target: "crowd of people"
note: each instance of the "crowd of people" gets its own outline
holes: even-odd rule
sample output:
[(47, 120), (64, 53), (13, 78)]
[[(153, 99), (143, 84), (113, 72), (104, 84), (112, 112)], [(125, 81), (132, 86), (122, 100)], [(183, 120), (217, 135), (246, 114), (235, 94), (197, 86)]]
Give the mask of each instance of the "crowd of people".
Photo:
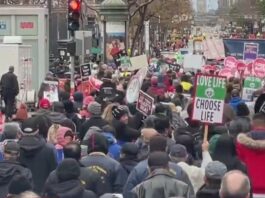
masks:
[[(240, 98), (242, 86), (240, 80), (232, 78), (227, 81), (227, 96), (225, 102), (223, 118), (223, 124), (215, 124), (209, 125), (209, 135), (207, 141), (203, 141), (204, 124), (200, 122), (192, 120), (194, 74), (170, 70), (156, 74), (148, 73), (143, 82), (141, 89), (154, 98), (155, 102), (152, 115), (146, 116), (136, 110), (136, 103), (128, 104), (125, 99), (127, 87), (131, 76), (117, 76), (112, 69), (105, 67), (99, 67), (98, 78), (103, 81), (99, 91), (93, 90), (88, 97), (79, 92), (74, 93), (72, 97), (65, 91), (59, 91), (59, 101), (51, 103), (46, 98), (40, 98), (37, 111), (29, 114), (25, 105), (21, 104), (13, 116), (8, 109), (8, 118), (3, 125), (0, 137), (0, 198), (19, 198), (93, 198), (100, 197), (104, 198), (113, 197), (136, 198), (168, 198), (172, 197), (195, 198), (236, 198), (265, 197), (265, 173), (263, 166), (265, 159), (265, 115), (262, 110), (265, 99), (263, 89), (256, 93), (257, 99), (253, 106), (248, 105)], [(46, 78), (51, 81), (51, 75)], [(2, 90), (6, 88), (2, 84)]]

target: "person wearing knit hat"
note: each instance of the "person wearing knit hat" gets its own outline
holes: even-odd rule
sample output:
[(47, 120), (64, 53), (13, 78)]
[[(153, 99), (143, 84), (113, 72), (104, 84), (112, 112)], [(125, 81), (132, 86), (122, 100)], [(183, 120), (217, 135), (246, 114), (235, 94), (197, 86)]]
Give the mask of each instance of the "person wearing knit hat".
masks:
[(122, 145), (120, 158), (120, 162), (121, 164), (128, 174), (129, 175), (133, 168), (137, 165), (138, 161), (137, 155), (139, 150), (136, 144), (132, 143), (124, 143), (126, 144)]
[[(124, 197), (130, 197), (132, 189), (145, 180), (148, 176), (150, 172), (149, 173), (148, 164), (148, 160), (144, 159), (136, 165), (136, 167), (132, 170), (124, 187)], [(174, 171), (174, 178), (187, 184), (188, 184), (190, 191), (191, 195), (193, 195), (194, 194), (193, 187), (190, 181), (186, 172), (176, 164), (171, 162), (169, 162), (169, 169)], [(149, 156), (154, 152), (166, 152), (167, 148), (167, 142), (166, 138), (160, 135), (158, 136), (152, 137), (150, 140), (150, 151)]]
[(227, 166), (222, 163), (218, 161), (212, 161), (206, 166), (205, 171), (205, 183), (198, 191), (196, 197), (199, 198), (204, 198), (208, 197), (215, 198), (219, 198), (219, 192), (221, 184), (221, 181), (224, 175), (225, 175), (227, 171)]
[(152, 153), (151, 153), (148, 159), (148, 164), (150, 171), (150, 173), (148, 177), (141, 183), (135, 187), (132, 191), (132, 193), (138, 197), (142, 197), (149, 198), (154, 197), (158, 198), (171, 197), (190, 197), (190, 191), (189, 186), (185, 183), (176, 179), (174, 175), (169, 170), (169, 158), (166, 152), (154, 152)]
[(102, 105), (96, 102), (92, 102), (88, 105), (88, 109), (87, 109), (90, 114), (91, 112), (91, 114), (96, 116), (100, 116), (102, 112), (101, 106)]
[(120, 121), (124, 123), (124, 124), (128, 124), (128, 122), (129, 116), (128, 118), (128, 113), (125, 108), (126, 107), (120, 106), (113, 106), (112, 110), (112, 114), (115, 119)]
[[(4, 143), (3, 152), (4, 157), (3, 161), (0, 162), (0, 197), (6, 197), (7, 193), (14, 194), (18, 194), (24, 190), (31, 190), (32, 182), (32, 175), (30, 170), (19, 163), (18, 159), (20, 154), (20, 148), (17, 142), (13, 140), (9, 140)], [(23, 182), (21, 182), (21, 179), (16, 179), (16, 176), (20, 176), (19, 175), (23, 176)], [(25, 188), (29, 186), (31, 187), (29, 188)]]
[(19, 124), (15, 122), (4, 123), (3, 133), (1, 137), (1, 142), (5, 140), (6, 139), (17, 139), (19, 134), (21, 131)]
[(22, 193), (27, 191), (31, 191), (32, 190), (32, 186), (29, 180), (25, 176), (21, 175), (17, 175), (15, 176), (14, 176), (9, 185), (8, 190), (8, 195), (7, 197), (21, 194)]
[(76, 160), (69, 158), (64, 160), (63, 160), (56, 170), (56, 174), (58, 179), (58, 183), (55, 184), (53, 183), (46, 185), (46, 187), (44, 191), (44, 197), (59, 197), (63, 198), (65, 197), (92, 198), (96, 198), (96, 196), (93, 191), (85, 190), (83, 187), (80, 181), (79, 182), (80, 172), (80, 166)]
[(98, 172), (98, 173), (104, 182), (104, 186), (101, 188), (104, 189), (103, 195), (105, 193), (122, 193), (124, 184), (125, 184), (127, 176), (127, 174), (119, 162), (113, 159), (106, 155), (108, 152), (108, 144), (107, 140), (104, 136), (103, 134), (97, 133), (93, 133), (89, 138), (87, 142), (88, 149), (87, 150), (88, 155), (86, 156), (81, 159), (81, 163), (86, 167), (88, 167)]
[(48, 145), (43, 137), (39, 135), (39, 124), (38, 117), (33, 117), (23, 121), (21, 128), (22, 130), (21, 135), (22, 135), (19, 141), (20, 149), (20, 162), (22, 163), (31, 170), (33, 177), (34, 187), (34, 192), (40, 193), (42, 190), (46, 180), (51, 171), (55, 169), (57, 165), (54, 150), (50, 145)]
[(48, 99), (43, 98), (43, 100), (42, 98), (39, 102), (39, 108), (48, 110), (49, 109), (51, 108), (51, 105)]
[(94, 101), (90, 103), (87, 110), (91, 115), (90, 119), (86, 120), (81, 126), (79, 136), (81, 141), (84, 138), (88, 131), (91, 127), (96, 127), (101, 128), (109, 124), (108, 123), (108, 122), (104, 120), (101, 116), (102, 110), (102, 105)]

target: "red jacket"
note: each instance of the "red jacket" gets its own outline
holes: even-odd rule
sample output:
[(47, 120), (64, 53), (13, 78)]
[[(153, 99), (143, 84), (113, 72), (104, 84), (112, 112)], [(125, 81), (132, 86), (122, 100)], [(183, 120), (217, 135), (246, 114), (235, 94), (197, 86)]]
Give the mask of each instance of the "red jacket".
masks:
[(162, 96), (166, 95), (165, 94), (165, 90), (166, 89), (162, 88), (156, 86), (152, 86), (147, 90), (147, 94), (153, 97)]
[(264, 170), (265, 164), (265, 132), (264, 128), (261, 132), (261, 130), (256, 130), (247, 134), (239, 134), (237, 138), (237, 151), (238, 155), (242, 162), (246, 164), (248, 172), (248, 174), (251, 180), (253, 189), (253, 193), (258, 194), (265, 194), (265, 168)]

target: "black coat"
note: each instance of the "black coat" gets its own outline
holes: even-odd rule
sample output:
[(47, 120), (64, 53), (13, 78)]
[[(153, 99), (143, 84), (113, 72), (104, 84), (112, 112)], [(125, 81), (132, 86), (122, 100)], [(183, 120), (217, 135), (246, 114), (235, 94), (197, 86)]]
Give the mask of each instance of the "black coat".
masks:
[(46, 143), (44, 139), (38, 135), (34, 136), (26, 136), (22, 137), (20, 141), (18, 142), (20, 146), (20, 162), (25, 165), (31, 170), (33, 178), (34, 187), (34, 191), (38, 193), (40, 193), (42, 190), (46, 180), (51, 172), (56, 169), (57, 164), (55, 156), (55, 152), (52, 147), (47, 144)]
[(137, 138), (141, 135), (139, 131), (134, 129), (123, 123), (117, 120), (113, 120), (112, 125), (115, 129), (116, 133), (116, 136), (117, 140), (124, 142), (131, 142), (137, 140)]
[(47, 189), (45, 190), (44, 195), (46, 197), (51, 197), (70, 198), (96, 198), (96, 195), (91, 191), (85, 190), (81, 184), (79, 180), (68, 180), (70, 181), (65, 181), (60, 183), (49, 185)]
[(8, 194), (8, 188), (9, 184), (14, 176), (18, 175), (22, 175), (26, 178), (27, 178), (30, 183), (32, 184), (32, 176), (31, 171), (27, 168), (23, 166), (19, 162), (11, 161), (4, 161), (0, 162), (0, 197), (3, 198)]
[(19, 87), (17, 77), (14, 73), (10, 72), (8, 72), (2, 76), (1, 81), (0, 83), (2, 92), (2, 96), (7, 97), (15, 97), (19, 92)]
[(99, 116), (92, 116), (90, 119), (85, 121), (81, 126), (80, 132), (79, 135), (80, 139), (82, 140), (89, 129), (90, 127), (95, 126), (99, 128), (101, 128), (109, 124), (108, 123), (108, 122), (103, 119)]
[(220, 187), (216, 186), (207, 186), (205, 185), (201, 187), (198, 191), (196, 195), (196, 198), (220, 198), (219, 193), (219, 191)]
[(89, 155), (83, 158), (82, 157), (81, 163), (86, 167), (87, 167), (93, 171), (97, 172), (99, 174), (102, 181), (102, 190), (106, 193), (121, 193), (123, 189), (123, 185), (125, 184), (127, 178), (127, 174), (123, 168), (122, 168), (121, 164), (108, 156), (107, 156), (102, 153), (97, 153), (93, 154), (93, 153)]
[[(93, 191), (95, 193), (99, 196), (103, 194), (99, 175), (94, 172), (90, 170), (85, 167), (80, 163), (80, 177), (79, 179), (81, 180), (84, 187), (87, 190)], [(54, 185), (52, 184), (57, 184), (59, 183), (58, 178), (56, 172), (56, 170), (55, 170), (51, 172), (47, 180), (45, 185), (45, 189), (49, 186)]]

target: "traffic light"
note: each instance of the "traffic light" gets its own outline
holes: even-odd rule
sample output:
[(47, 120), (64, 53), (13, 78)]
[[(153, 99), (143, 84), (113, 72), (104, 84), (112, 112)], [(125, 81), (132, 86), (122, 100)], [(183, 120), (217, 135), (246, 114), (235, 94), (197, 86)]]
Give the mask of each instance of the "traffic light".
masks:
[(81, 13), (81, 1), (79, 0), (68, 0), (68, 30), (73, 32), (74, 31), (80, 30), (79, 29), (79, 25), (80, 27), (79, 20)]

